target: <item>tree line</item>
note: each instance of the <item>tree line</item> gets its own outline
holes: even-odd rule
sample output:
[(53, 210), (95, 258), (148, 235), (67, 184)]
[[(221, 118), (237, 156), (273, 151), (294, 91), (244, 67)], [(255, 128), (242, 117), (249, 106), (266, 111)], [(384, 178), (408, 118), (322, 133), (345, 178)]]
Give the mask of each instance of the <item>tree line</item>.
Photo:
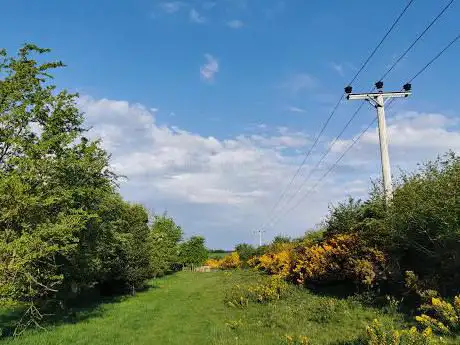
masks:
[(53, 83), (52, 72), (64, 66), (62, 62), (50, 62), (45, 59), (49, 51), (32, 44), (25, 44), (15, 56), (9, 56), (5, 50), (0, 50), (0, 305), (19, 305), (38, 308), (51, 303), (63, 303), (89, 289), (98, 289), (104, 293), (133, 291), (144, 286), (147, 279), (167, 274), (185, 265), (200, 264), (206, 260), (207, 254), (204, 238), (195, 236), (185, 241), (182, 229), (167, 215), (157, 215), (150, 219), (147, 210), (141, 205), (124, 201), (118, 190), (118, 176), (110, 169), (110, 154), (102, 149), (100, 140), (90, 140), (87, 136), (88, 129), (84, 127), (84, 115), (76, 105), (78, 95), (57, 88)]

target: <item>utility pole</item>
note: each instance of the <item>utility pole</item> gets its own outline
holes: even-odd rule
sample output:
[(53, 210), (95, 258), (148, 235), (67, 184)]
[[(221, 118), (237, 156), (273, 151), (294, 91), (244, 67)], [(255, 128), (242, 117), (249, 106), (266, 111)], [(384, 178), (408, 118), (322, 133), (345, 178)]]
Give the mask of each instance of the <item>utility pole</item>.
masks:
[(393, 191), (391, 173), (386, 126), (385, 113), (385, 104), (387, 99), (408, 97), (411, 93), (411, 84), (408, 83), (403, 86), (404, 91), (392, 92), (383, 92), (383, 81), (378, 81), (375, 86), (378, 92), (364, 93), (356, 94), (352, 93), (352, 87), (348, 85), (345, 89), (346, 96), (348, 100), (367, 100), (377, 109), (377, 113), (379, 134), (380, 149), (382, 168), (383, 183), (385, 198), (387, 203), (391, 201), (393, 195)]
[(262, 246), (262, 233), (264, 233), (267, 231), (260, 229), (255, 231), (254, 232), (254, 233), (258, 233), (259, 235), (259, 247)]

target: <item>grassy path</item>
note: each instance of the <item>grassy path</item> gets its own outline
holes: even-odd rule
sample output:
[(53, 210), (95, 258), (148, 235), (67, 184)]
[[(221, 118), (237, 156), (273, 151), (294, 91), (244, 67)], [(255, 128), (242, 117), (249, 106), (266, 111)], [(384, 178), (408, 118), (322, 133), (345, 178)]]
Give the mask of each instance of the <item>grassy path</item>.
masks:
[(397, 314), (388, 315), (374, 309), (365, 307), (354, 301), (314, 295), (303, 289), (294, 289), (289, 297), (269, 305), (250, 304), (248, 308), (242, 309), (228, 307), (224, 303), (225, 290), (229, 287), (256, 278), (255, 273), (247, 272), (236, 272), (229, 275), (222, 272), (204, 273), (183, 272), (155, 281), (154, 288), (118, 302), (103, 304), (95, 309), (78, 312), (78, 322), (58, 325), (51, 328), (47, 331), (29, 332), (14, 340), (10, 339), (0, 341), (0, 345), (12, 344), (23, 345), (55, 345), (68, 344), (81, 345), (85, 344), (98, 345), (189, 345), (276, 345), (285, 344), (283, 338), (286, 334), (294, 336), (304, 335), (312, 340), (311, 344), (350, 345), (357, 344), (356, 339), (363, 333), (365, 325), (375, 318), (388, 322), (399, 323), (400, 319)]
[(57, 326), (45, 332), (35, 332), (29, 333), (12, 342), (16, 344), (39, 345), (69, 344), (80, 345), (86, 344), (103, 345), (134, 344), (138, 345), (151, 344), (210, 344), (218, 324), (223, 330), (225, 325), (220, 321), (220, 317), (224, 316), (226, 308), (223, 304), (221, 295), (212, 292), (219, 282), (220, 274), (215, 274), (181, 273), (155, 281), (155, 287), (132, 298), (127, 298), (121, 302), (102, 305), (96, 310), (84, 312), (80, 318), (85, 319), (75, 324), (68, 324)]

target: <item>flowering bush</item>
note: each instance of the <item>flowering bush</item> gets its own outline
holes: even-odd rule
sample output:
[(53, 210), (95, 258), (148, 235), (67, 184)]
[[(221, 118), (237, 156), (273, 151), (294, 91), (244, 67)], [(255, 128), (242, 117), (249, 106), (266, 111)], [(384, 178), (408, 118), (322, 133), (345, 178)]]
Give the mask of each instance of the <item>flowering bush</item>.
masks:
[(420, 308), (422, 315), (416, 317), (417, 322), (424, 327), (432, 329), (439, 333), (447, 334), (451, 333), (460, 332), (460, 294), (454, 298), (454, 303), (452, 304), (439, 297), (432, 297), (428, 302), (423, 304)]
[(397, 330), (385, 326), (377, 320), (374, 320), (373, 323), (367, 326), (366, 331), (367, 337), (365, 342), (369, 345), (433, 345), (444, 344), (443, 339), (434, 336), (430, 328), (424, 329), (426, 331), (420, 332), (414, 327), (408, 330)]
[(208, 259), (205, 263), (205, 265), (212, 267), (210, 268), (219, 269), (224, 269), (222, 270), (239, 268), (241, 265), (241, 261), (239, 256), (238, 253), (234, 252), (229, 255), (222, 257), (224, 258), (218, 259)]
[(279, 251), (266, 253), (256, 259), (251, 259), (248, 263), (249, 265), (266, 272), (270, 274), (278, 275), (285, 278), (290, 274), (290, 271), (293, 260), (293, 248), (286, 245), (284, 245), (283, 248), (279, 248)]
[(383, 253), (376, 249), (367, 247), (359, 240), (358, 236), (350, 234), (334, 236), (316, 245), (297, 248), (297, 252), (295, 255), (295, 260), (292, 271), (292, 279), (298, 283), (304, 283), (311, 282), (320, 283), (349, 280), (361, 283), (370, 286), (376, 282), (377, 278), (384, 275), (385, 258)]
[(234, 252), (224, 257), (220, 260), (219, 267), (221, 269), (232, 269), (239, 268), (241, 265), (241, 261), (238, 252)]
[(209, 266), (209, 267), (214, 269), (218, 269), (220, 264), (220, 260), (216, 259), (211, 259), (213, 258), (209, 259), (204, 263), (205, 266)]
[(248, 306), (249, 302), (260, 303), (266, 303), (278, 300), (287, 294), (288, 285), (280, 276), (272, 276), (268, 279), (265, 279), (259, 282), (250, 284), (243, 285), (237, 284), (229, 291), (226, 297), (226, 301), (229, 306), (240, 308), (244, 308)]

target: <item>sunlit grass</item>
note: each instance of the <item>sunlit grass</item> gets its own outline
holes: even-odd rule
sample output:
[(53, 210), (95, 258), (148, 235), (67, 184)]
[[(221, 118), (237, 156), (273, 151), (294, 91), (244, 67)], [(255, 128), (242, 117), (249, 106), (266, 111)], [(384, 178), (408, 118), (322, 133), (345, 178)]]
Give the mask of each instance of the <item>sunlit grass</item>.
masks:
[[(246, 308), (240, 309), (226, 306), (224, 302), (227, 289), (236, 284), (240, 284), (258, 278), (255, 273), (242, 271), (229, 274), (224, 272), (202, 273), (183, 272), (154, 281), (152, 288), (133, 297), (124, 298), (117, 302), (102, 304), (96, 308), (80, 310), (74, 319), (79, 321), (50, 327), (47, 331), (27, 332), (12, 343), (20, 345), (94, 344), (101, 345), (134, 344), (138, 345), (165, 344), (213, 344), (217, 345), (232, 344), (278, 345), (283, 343), (283, 338), (287, 335), (298, 336), (303, 335), (311, 339), (312, 344), (353, 344), (364, 333), (365, 325), (375, 318), (388, 322), (401, 323), (401, 317), (396, 314), (388, 315), (376, 309), (365, 307), (353, 300), (313, 295), (306, 290), (293, 287), (287, 297), (274, 303), (261, 305), (252, 303)], [(7, 339), (0, 343), (7, 343), (12, 341)]]

